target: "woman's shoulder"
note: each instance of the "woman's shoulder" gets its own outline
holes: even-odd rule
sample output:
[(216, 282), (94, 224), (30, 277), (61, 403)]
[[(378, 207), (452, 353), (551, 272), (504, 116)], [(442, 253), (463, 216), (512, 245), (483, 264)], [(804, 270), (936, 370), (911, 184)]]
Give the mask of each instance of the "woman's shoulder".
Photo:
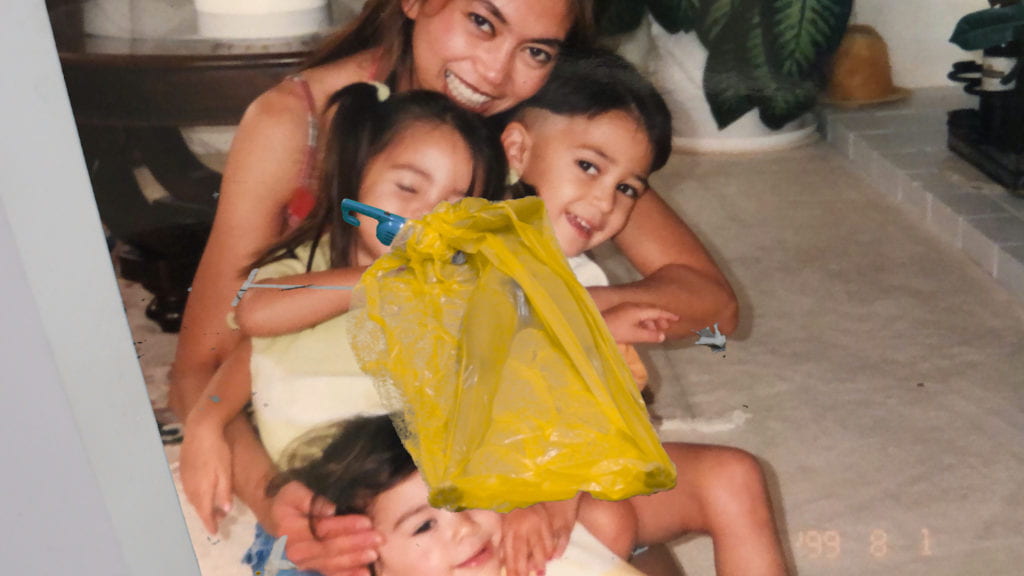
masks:
[(322, 109), (323, 105), (333, 93), (353, 83), (371, 81), (378, 73), (378, 64), (380, 60), (380, 49), (371, 49), (331, 62), (301, 71), (301, 76), (308, 84), (318, 104), (318, 108)]
[(320, 114), (332, 94), (348, 85), (358, 82), (371, 80), (376, 72), (379, 50), (369, 50), (335, 61), (304, 70), (296, 75), (299, 81), (287, 78), (257, 97), (248, 107), (243, 118), (243, 124), (265, 127), (304, 130), (310, 109), (307, 88), (312, 96), (315, 114)]

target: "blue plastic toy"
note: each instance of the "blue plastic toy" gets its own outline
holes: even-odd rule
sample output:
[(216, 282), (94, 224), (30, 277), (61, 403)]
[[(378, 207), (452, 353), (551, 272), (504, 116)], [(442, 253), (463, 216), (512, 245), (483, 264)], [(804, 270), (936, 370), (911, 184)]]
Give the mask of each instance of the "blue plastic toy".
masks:
[(341, 205), (342, 216), (344, 221), (354, 226), (358, 227), (361, 223), (354, 213), (360, 213), (379, 221), (376, 231), (376, 237), (383, 245), (390, 245), (406, 221), (405, 218), (357, 201), (349, 199), (343, 199)]

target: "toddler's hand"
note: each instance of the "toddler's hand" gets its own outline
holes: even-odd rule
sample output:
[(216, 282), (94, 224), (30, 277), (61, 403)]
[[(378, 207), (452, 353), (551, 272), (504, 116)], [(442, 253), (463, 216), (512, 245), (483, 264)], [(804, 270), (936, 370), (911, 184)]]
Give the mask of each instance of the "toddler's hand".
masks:
[(190, 419), (185, 427), (179, 462), (179, 468), (185, 493), (209, 533), (213, 534), (217, 533), (219, 521), (230, 512), (233, 496), (231, 470), (231, 452), (222, 430), (217, 426), (198, 424)]
[(539, 503), (525, 508), (515, 509), (504, 516), (502, 530), (502, 554), (507, 576), (527, 576), (531, 574), (543, 574), (547, 562), (562, 555), (566, 547), (577, 516), (579, 497), (563, 501)]
[[(369, 518), (362, 515), (335, 516), (333, 504), (323, 499), (314, 499), (314, 494), (305, 486), (297, 482), (291, 482), (283, 487), (274, 498), (271, 507), (271, 514), (278, 536), (288, 536), (285, 548), (286, 557), (300, 569), (318, 572), (326, 576), (371, 576), (368, 567), (378, 558), (376, 549), (382, 542), (382, 538), (373, 528)], [(316, 538), (310, 530), (310, 517), (315, 518)]]
[(646, 342), (661, 342), (665, 340), (667, 329), (679, 319), (677, 315), (658, 307), (643, 304), (631, 303), (623, 303), (605, 310), (602, 314), (616, 342), (628, 344)]

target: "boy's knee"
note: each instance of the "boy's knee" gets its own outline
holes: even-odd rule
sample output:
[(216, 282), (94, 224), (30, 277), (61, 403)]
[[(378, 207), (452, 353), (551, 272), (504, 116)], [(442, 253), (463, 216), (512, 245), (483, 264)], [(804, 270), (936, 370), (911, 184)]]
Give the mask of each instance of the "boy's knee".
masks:
[(723, 498), (737, 503), (753, 499), (760, 500), (764, 498), (765, 490), (765, 476), (761, 465), (757, 458), (748, 452), (735, 448), (723, 448), (721, 452), (716, 456), (714, 480), (714, 485), (719, 488), (715, 491)]

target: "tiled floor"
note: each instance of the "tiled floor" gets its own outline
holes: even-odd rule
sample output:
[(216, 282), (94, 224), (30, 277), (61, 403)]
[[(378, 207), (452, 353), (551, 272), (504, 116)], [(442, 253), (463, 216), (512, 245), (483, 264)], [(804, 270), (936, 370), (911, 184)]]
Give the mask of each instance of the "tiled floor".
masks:
[(822, 126), (830, 143), (851, 159), (856, 168), (866, 175), (874, 186), (887, 195), (908, 213), (948, 242), (961, 249), (978, 265), (1018, 298), (1024, 300), (1024, 197), (1012, 195), (946, 147), (946, 115), (948, 110), (977, 107), (977, 98), (964, 93), (958, 86), (917, 89), (906, 101), (877, 107), (850, 110), (828, 108), (823, 111)]

